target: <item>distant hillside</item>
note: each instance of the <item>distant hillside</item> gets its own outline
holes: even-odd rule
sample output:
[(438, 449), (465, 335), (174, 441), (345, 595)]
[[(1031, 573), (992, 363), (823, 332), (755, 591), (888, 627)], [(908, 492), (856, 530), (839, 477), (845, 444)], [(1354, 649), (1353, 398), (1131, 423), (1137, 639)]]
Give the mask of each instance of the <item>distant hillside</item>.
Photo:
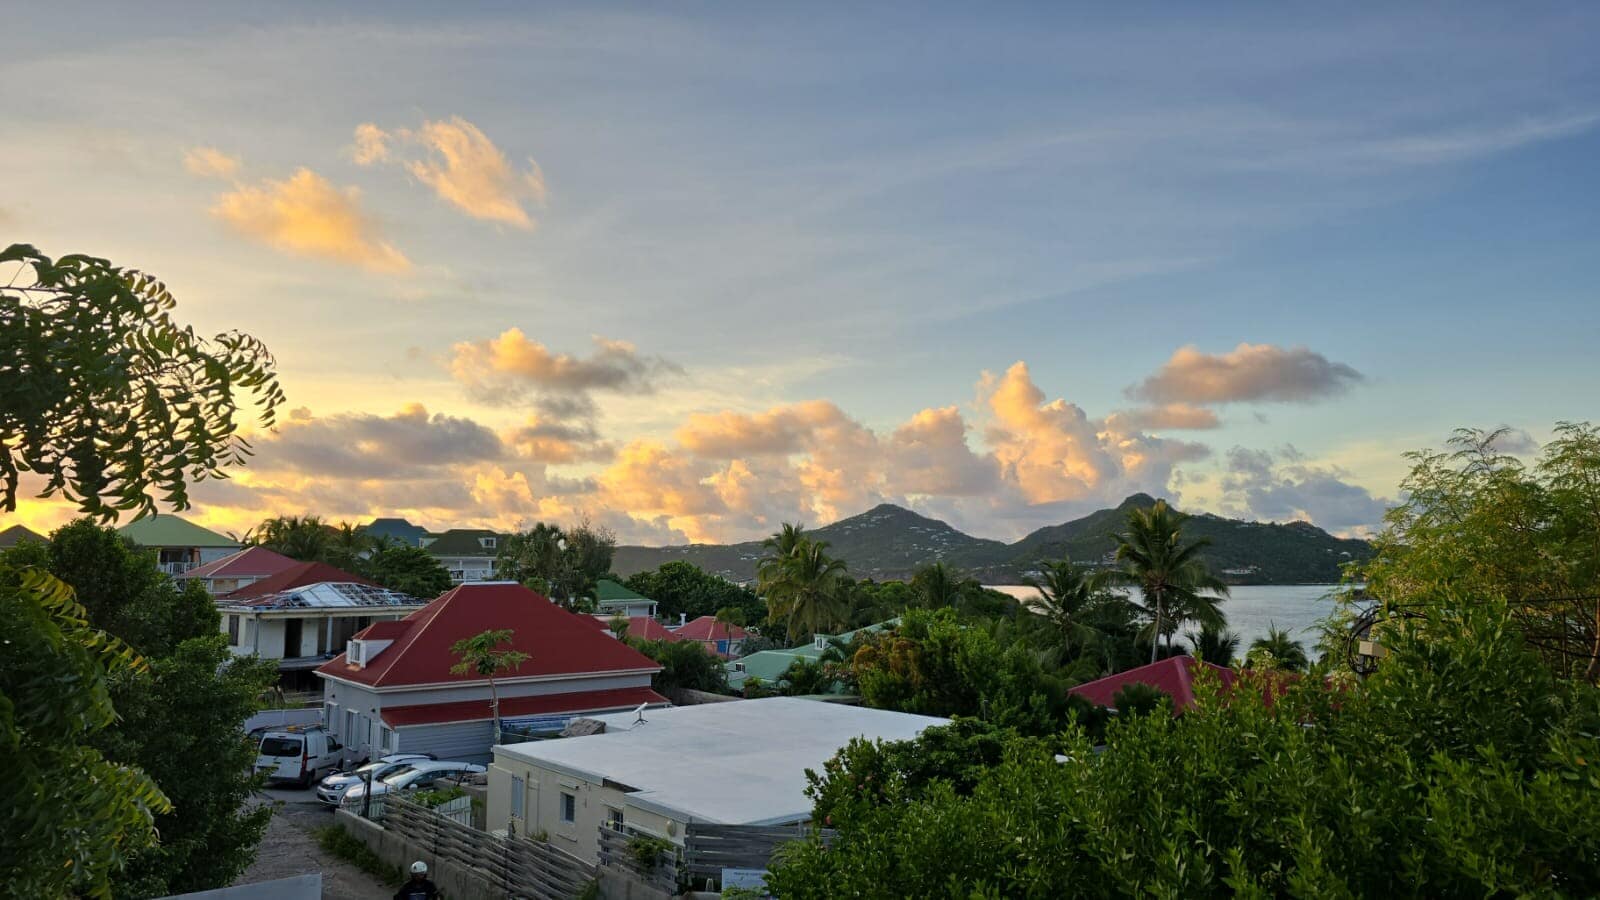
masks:
[[(975, 575), (987, 583), (1013, 583), (1044, 560), (1067, 557), (1090, 564), (1107, 559), (1115, 548), (1115, 534), (1123, 530), (1128, 510), (1153, 504), (1155, 498), (1137, 493), (1112, 509), (1103, 509), (1076, 520), (1039, 529), (1013, 544), (970, 536), (944, 523), (888, 503), (808, 533), (831, 544), (830, 552), (848, 562), (851, 575), (881, 580), (904, 578), (920, 566), (941, 560)], [(1186, 535), (1211, 539), (1205, 558), (1226, 581), (1249, 584), (1327, 583), (1338, 580), (1343, 562), (1371, 557), (1366, 541), (1336, 538), (1309, 523), (1257, 523), (1200, 513), (1185, 523)], [(677, 559), (688, 560), (708, 571), (736, 581), (751, 581), (762, 552), (759, 540), (729, 545), (696, 544), (667, 547), (618, 546), (613, 568), (624, 576)]]

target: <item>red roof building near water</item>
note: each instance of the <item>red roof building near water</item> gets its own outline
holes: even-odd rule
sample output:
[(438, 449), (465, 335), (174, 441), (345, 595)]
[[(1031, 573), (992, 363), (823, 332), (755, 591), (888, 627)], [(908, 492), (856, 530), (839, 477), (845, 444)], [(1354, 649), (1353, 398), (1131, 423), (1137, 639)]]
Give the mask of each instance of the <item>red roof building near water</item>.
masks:
[(657, 663), (596, 627), (593, 617), (568, 612), (524, 586), (513, 582), (481, 582), (459, 585), (402, 620), (374, 624), (356, 635), (356, 640), (393, 642), (372, 655), (367, 664), (356, 666), (342, 653), (317, 669), (318, 674), (379, 689), (403, 686), (444, 685), (485, 681), (480, 676), (450, 672), (457, 660), (449, 648), (456, 642), (488, 630), (509, 629), (514, 633), (510, 645), (501, 647), (527, 653), (529, 658), (515, 669), (496, 678), (497, 682), (617, 673), (653, 673), (661, 669)]
[(1198, 660), (1186, 655), (1166, 658), (1155, 663), (1128, 670), (1071, 688), (1068, 692), (1082, 697), (1099, 706), (1114, 707), (1113, 697), (1129, 684), (1140, 683), (1153, 687), (1172, 698), (1174, 714), (1190, 709), (1196, 702), (1193, 686), (1197, 671), (1202, 667), (1212, 672), (1220, 679), (1224, 689), (1230, 689), (1238, 678), (1237, 672), (1229, 668)]
[[(650, 616), (633, 616), (625, 618), (629, 625), (624, 637), (652, 641), (676, 641), (681, 640), (680, 636)], [(594, 618), (602, 631), (609, 632), (610, 624), (616, 617), (595, 614)]]
[(705, 615), (690, 621), (676, 629), (674, 633), (681, 640), (692, 640), (704, 642), (725, 641), (730, 639), (730, 628), (732, 641), (740, 641), (748, 635), (747, 631), (739, 626), (718, 622), (714, 616)]
[(222, 601), (235, 602), (319, 583), (350, 583), (377, 587), (376, 583), (326, 563), (318, 562), (298, 563), (271, 576), (244, 586), (221, 597)]

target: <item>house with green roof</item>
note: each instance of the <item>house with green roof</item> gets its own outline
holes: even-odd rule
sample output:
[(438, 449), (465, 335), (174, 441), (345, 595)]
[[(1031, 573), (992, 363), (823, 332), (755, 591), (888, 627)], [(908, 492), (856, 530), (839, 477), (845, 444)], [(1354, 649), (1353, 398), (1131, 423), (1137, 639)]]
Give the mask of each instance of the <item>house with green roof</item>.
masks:
[(404, 518), (392, 517), (380, 517), (360, 527), (363, 533), (374, 539), (387, 539), (410, 547), (422, 547), (424, 538), (429, 534), (423, 527), (414, 525)]
[(729, 662), (725, 666), (730, 687), (740, 689), (751, 677), (769, 685), (776, 684), (792, 664), (799, 660), (818, 662), (831, 644), (848, 645), (859, 635), (874, 633), (896, 626), (900, 620), (893, 619), (837, 635), (817, 634), (812, 643), (798, 647), (774, 650), (763, 650)]
[(438, 558), (456, 584), (489, 581), (494, 579), (494, 563), (500, 548), (507, 536), (488, 529), (450, 529), (441, 533), (428, 535), (422, 538), (422, 547)]
[(242, 546), (239, 542), (171, 514), (157, 514), (137, 519), (117, 529), (118, 533), (142, 547), (157, 550), (159, 566), (169, 575), (183, 574), (189, 570), (221, 559), (239, 550)]
[(597, 581), (594, 594), (597, 615), (620, 616), (627, 618), (641, 617), (654, 618), (657, 612), (657, 602), (628, 588), (624, 585), (609, 579), (601, 579)]

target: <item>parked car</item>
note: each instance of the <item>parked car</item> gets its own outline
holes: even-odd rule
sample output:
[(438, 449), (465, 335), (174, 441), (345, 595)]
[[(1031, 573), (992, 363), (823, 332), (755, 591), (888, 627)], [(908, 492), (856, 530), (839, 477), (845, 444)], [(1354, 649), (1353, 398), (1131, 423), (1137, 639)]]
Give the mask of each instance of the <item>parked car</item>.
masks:
[(342, 763), (343, 746), (321, 726), (289, 726), (270, 730), (262, 734), (255, 765), (257, 770), (265, 772), (270, 781), (292, 781), (305, 788), (321, 775), (337, 770)]
[(354, 786), (363, 784), (365, 780), (378, 781), (407, 767), (414, 762), (436, 760), (432, 754), (391, 754), (348, 771), (341, 771), (327, 776), (317, 785), (316, 794), (319, 801), (332, 806), (338, 806), (345, 793)]
[[(486, 766), (456, 761), (417, 761), (371, 784), (373, 798), (380, 797), (392, 791), (405, 792), (428, 788), (442, 781), (458, 780), (466, 776), (486, 772)], [(366, 796), (366, 784), (357, 784), (346, 790), (340, 806), (348, 807), (360, 804)]]

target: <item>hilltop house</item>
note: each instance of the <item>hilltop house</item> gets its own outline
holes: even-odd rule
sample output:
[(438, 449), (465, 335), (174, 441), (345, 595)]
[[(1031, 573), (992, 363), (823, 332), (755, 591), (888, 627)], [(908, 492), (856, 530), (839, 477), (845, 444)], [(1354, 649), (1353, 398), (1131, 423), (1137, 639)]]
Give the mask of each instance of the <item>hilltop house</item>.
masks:
[(770, 698), (650, 710), (641, 717), (633, 713), (595, 717), (605, 725), (600, 734), (495, 746), (489, 773), (487, 824), (492, 831), (514, 827), (518, 834), (546, 833), (552, 845), (589, 861), (598, 858), (598, 830), (604, 826), (626, 834), (650, 835), (682, 846), (689, 823), (782, 825), (808, 822), (815, 804), (806, 794), (806, 770), (819, 770), (842, 747), (856, 737), (889, 741), (913, 739), (927, 728), (947, 724), (946, 719), (792, 698)]
[(705, 615), (690, 621), (672, 630), (680, 641), (694, 641), (700, 643), (708, 653), (725, 657), (738, 656), (743, 640), (750, 634), (744, 628), (717, 621), (715, 616)]
[(380, 586), (325, 563), (294, 563), (290, 568), (247, 585), (217, 599), (223, 630), (228, 634), (231, 651), (237, 655), (254, 655), (279, 661), (281, 686), (296, 690), (314, 689), (319, 683), (309, 672), (332, 657), (355, 633), (376, 622), (398, 619), (421, 608), (425, 601)]
[(520, 584), (508, 582), (461, 584), (400, 621), (378, 622), (352, 637), (345, 652), (315, 670), (324, 683), (325, 722), (357, 758), (396, 752), (431, 752), (442, 758), (484, 761), (495, 741), (487, 678), (450, 671), (458, 661), (450, 648), (455, 642), (494, 629), (510, 629), (514, 635), (509, 648), (529, 654), (527, 661), (496, 678), (503, 728), (536, 732), (557, 732), (573, 717), (667, 703), (651, 686), (651, 677), (662, 667), (596, 626), (594, 618), (568, 612)]
[(635, 592), (618, 582), (608, 579), (599, 579), (596, 584), (595, 592), (596, 614), (611, 616), (620, 615), (626, 617), (655, 617), (657, 613), (657, 602)]
[(0, 530), (0, 550), (8, 549), (24, 541), (32, 541), (42, 543), (48, 541), (45, 537), (19, 524)]
[(212, 596), (226, 594), (285, 571), (300, 564), (296, 560), (260, 546), (252, 546), (174, 576), (180, 582), (199, 581)]
[(894, 619), (836, 635), (817, 634), (811, 643), (795, 648), (764, 650), (725, 663), (729, 686), (740, 690), (750, 678), (755, 678), (767, 685), (775, 685), (794, 662), (801, 660), (818, 663), (831, 645), (848, 646), (858, 635), (874, 633), (898, 624), (899, 619)]
[(170, 514), (156, 514), (138, 519), (117, 529), (118, 533), (130, 539), (142, 547), (157, 550), (159, 567), (169, 575), (178, 575), (204, 564), (216, 561), (241, 549), (239, 542)]
[(435, 556), (449, 572), (453, 582), (457, 584), (492, 580), (494, 576), (494, 564), (501, 544), (506, 536), (487, 529), (451, 529), (441, 533), (424, 536), (422, 546)]
[(374, 539), (387, 539), (406, 546), (422, 547), (427, 536), (426, 529), (412, 524), (404, 518), (390, 517), (386, 518), (377, 518), (361, 527), (361, 532)]

